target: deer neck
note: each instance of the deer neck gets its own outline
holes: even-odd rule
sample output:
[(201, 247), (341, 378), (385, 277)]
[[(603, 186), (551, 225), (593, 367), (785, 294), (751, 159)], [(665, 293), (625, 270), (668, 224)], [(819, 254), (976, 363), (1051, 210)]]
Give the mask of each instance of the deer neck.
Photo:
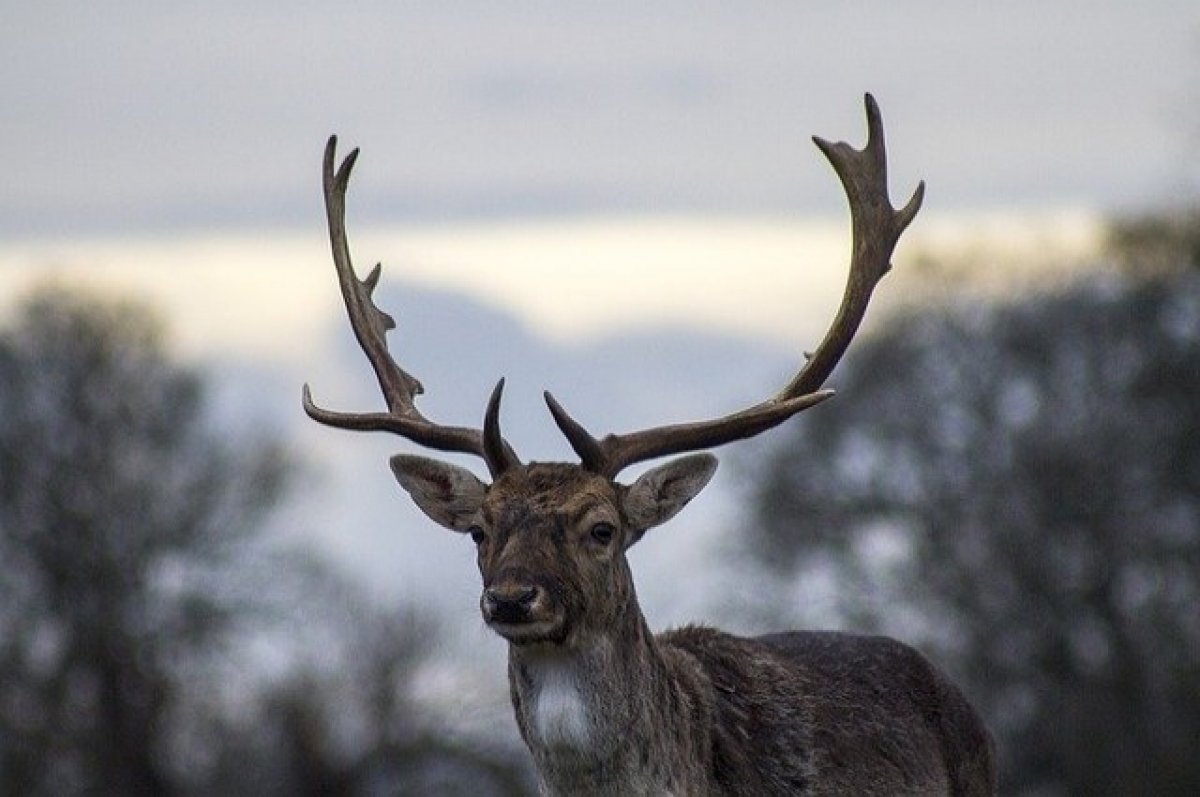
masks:
[[(663, 793), (676, 791), (689, 780), (676, 770), (690, 768), (704, 758), (706, 733), (696, 731), (696, 725), (703, 725), (695, 699), (681, 698), (681, 694), (695, 694), (697, 685), (690, 682), (692, 673), (669, 666), (639, 610), (635, 607), (616, 629), (593, 635), (571, 646), (509, 646), (509, 675), (512, 698), (521, 734), (533, 755), (546, 794)], [(699, 743), (699, 750), (683, 750), (679, 738)]]

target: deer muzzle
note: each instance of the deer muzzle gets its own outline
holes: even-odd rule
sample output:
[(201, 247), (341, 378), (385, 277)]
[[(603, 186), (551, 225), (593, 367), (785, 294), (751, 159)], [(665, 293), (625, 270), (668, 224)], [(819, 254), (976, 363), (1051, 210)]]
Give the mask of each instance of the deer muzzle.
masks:
[(521, 643), (539, 641), (554, 641), (561, 636), (563, 621), (562, 613), (557, 611), (548, 591), (545, 587), (525, 578), (503, 578), (485, 587), (480, 600), (481, 613), (487, 625), (510, 642)]
[(494, 622), (510, 624), (528, 622), (531, 618), (531, 610), (540, 596), (541, 590), (537, 586), (519, 583), (510, 583), (499, 587), (490, 587), (484, 590), (481, 605), (485, 620), (490, 623)]

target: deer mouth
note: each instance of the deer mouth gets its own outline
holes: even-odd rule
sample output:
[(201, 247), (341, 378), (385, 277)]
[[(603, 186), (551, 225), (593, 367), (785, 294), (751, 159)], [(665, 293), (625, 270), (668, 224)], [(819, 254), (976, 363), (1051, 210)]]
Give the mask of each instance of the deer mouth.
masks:
[(517, 622), (508, 622), (492, 620), (488, 621), (488, 626), (499, 635), (511, 644), (520, 645), (545, 644), (562, 644), (567, 639), (566, 624), (556, 619), (546, 619), (544, 620), (529, 620)]

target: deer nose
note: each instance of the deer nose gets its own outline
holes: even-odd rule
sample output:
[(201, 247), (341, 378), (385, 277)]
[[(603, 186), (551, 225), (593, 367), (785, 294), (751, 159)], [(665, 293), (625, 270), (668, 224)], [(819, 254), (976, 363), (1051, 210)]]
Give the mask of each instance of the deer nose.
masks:
[(508, 623), (528, 622), (530, 610), (540, 594), (540, 588), (535, 585), (519, 582), (507, 582), (485, 588), (481, 602), (485, 620)]

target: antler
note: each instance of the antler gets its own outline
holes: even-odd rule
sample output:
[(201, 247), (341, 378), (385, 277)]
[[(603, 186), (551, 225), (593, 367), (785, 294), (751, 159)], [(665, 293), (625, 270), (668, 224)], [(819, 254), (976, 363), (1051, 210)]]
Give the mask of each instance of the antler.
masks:
[(838, 312), (824, 339), (789, 383), (776, 396), (740, 412), (712, 420), (652, 428), (623, 435), (610, 435), (598, 440), (577, 423), (547, 391), (545, 398), (553, 417), (587, 469), (613, 478), (630, 464), (666, 455), (712, 447), (757, 435), (833, 395), (833, 391), (820, 389), (843, 355), (859, 327), (876, 284), (891, 269), (890, 258), (900, 236), (918, 212), (925, 192), (923, 180), (907, 204), (898, 211), (891, 205), (887, 190), (886, 159), (882, 119), (876, 100), (868, 93), (865, 98), (868, 132), (867, 145), (860, 151), (845, 143), (832, 143), (815, 136), (813, 140), (832, 164), (844, 187), (850, 207), (852, 226), (852, 254), (847, 284)]
[(424, 417), (415, 406), (414, 397), (424, 392), (422, 384), (397, 364), (387, 349), (386, 332), (396, 327), (394, 319), (375, 305), (372, 296), (381, 274), (381, 264), (376, 264), (365, 280), (359, 280), (353, 268), (345, 228), (345, 197), (350, 175), (360, 150), (354, 149), (334, 172), (337, 136), (331, 136), (325, 148), (323, 167), (323, 186), (332, 253), (341, 291), (354, 334), (376, 374), (388, 411), (372, 413), (344, 413), (321, 408), (313, 402), (309, 385), (303, 386), (303, 407), (309, 417), (327, 426), (358, 431), (390, 431), (428, 448), (474, 454), (484, 459), (493, 477), (518, 464), (519, 460), (499, 431), (499, 410), (504, 380), (498, 382), (488, 403), (483, 430), (435, 424)]

